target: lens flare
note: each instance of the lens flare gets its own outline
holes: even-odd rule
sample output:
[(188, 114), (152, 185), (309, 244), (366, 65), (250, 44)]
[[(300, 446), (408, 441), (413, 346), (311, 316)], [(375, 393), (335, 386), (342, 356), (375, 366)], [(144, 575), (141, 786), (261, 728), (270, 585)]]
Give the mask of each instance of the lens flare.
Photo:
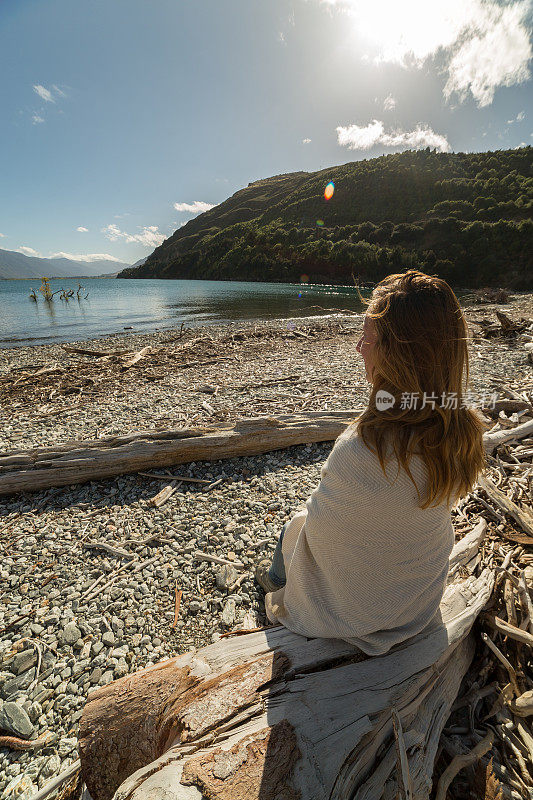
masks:
[(333, 182), (329, 182), (326, 186), (324, 193), (325, 200), (329, 200), (333, 196), (335, 188), (335, 186)]
[(300, 278), (300, 282), (303, 283), (309, 283), (309, 277), (308, 275), (304, 273), (305, 274), (301, 274)]
[(316, 224), (319, 227), (323, 227), (324, 225), (324, 221), (321, 219), (317, 219)]

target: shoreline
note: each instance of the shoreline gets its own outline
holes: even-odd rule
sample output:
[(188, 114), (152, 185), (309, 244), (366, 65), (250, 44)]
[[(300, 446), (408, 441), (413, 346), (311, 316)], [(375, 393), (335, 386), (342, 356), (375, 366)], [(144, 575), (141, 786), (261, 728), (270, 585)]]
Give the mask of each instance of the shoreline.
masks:
[[(147, 333), (132, 331), (70, 342), (0, 349), (0, 452), (76, 439), (89, 439), (141, 430), (237, 420), (239, 416), (280, 411), (333, 409), (364, 404), (369, 393), (360, 355), (354, 350), (362, 329), (363, 314), (328, 312), (322, 316), (261, 321), (249, 320), (223, 324), (203, 324), (188, 328), (181, 326)], [(462, 306), (473, 338), (470, 347), (471, 389), (477, 393), (497, 391), (497, 382), (528, 372), (529, 364), (512, 339), (486, 339), (479, 336), (481, 328), (472, 321), (483, 317), (496, 321), (494, 310), (503, 310), (514, 319), (533, 318), (533, 293), (511, 295), (508, 304), (479, 304)], [(132, 353), (151, 348), (133, 368), (123, 371), (117, 359), (101, 360), (68, 350), (75, 347), (100, 352), (128, 351)], [(292, 376), (288, 385), (297, 387), (295, 395), (274, 393), (270, 387), (249, 391), (242, 386)], [(328, 391), (329, 383), (337, 391)]]
[[(169, 481), (137, 473), (83, 484), (6, 497), (0, 500), (0, 544), (3, 548), (0, 597), (0, 696), (22, 710), (35, 738), (51, 732), (51, 744), (33, 753), (0, 748), (0, 794), (21, 774), (28, 783), (28, 797), (77, 758), (77, 726), (87, 694), (117, 678), (181, 652), (207, 644), (239, 624), (249, 629), (266, 623), (262, 593), (252, 577), (256, 560), (271, 556), (284, 523), (303, 505), (320, 480), (320, 470), (334, 442), (295, 446), (261, 455), (179, 465), (172, 472), (187, 478), (161, 508), (149, 502)], [(355, 348), (362, 329), (362, 314), (331, 318), (241, 322), (218, 326), (206, 325), (180, 333), (179, 328), (146, 334), (131, 332), (76, 343), (87, 350), (153, 349), (124, 372), (118, 358), (101, 361), (54, 344), (0, 350), (0, 449), (5, 451), (140, 430), (153, 430), (232, 421), (244, 417), (303, 411), (364, 407), (369, 393), (362, 360)], [(533, 378), (524, 348), (510, 339), (486, 339), (476, 335), (470, 346), (472, 388), (477, 391), (520, 388)], [(479, 305), (465, 310), (474, 334), (481, 330), (472, 319), (495, 318), (494, 308), (504, 309), (512, 318), (533, 317), (533, 293), (503, 305)], [(244, 566), (221, 571), (216, 564), (194, 560), (196, 549)], [(91, 548), (94, 540), (127, 552), (127, 556)], [(173, 628), (176, 590), (183, 592), (177, 623)], [(43, 655), (38, 674), (36, 641)]]
[[(118, 330), (75, 338), (75, 335), (61, 334), (54, 336), (41, 336), (21, 338), (11, 338), (7, 336), (0, 338), (0, 356), (3, 350), (15, 350), (28, 347), (43, 347), (84, 342), (96, 342), (126, 335), (138, 335), (146, 336), (170, 331), (183, 324), (195, 329), (203, 327), (221, 328), (234, 325), (275, 324), (290, 320), (301, 321), (339, 316), (336, 308), (328, 309), (324, 307), (324, 313), (310, 314), (300, 314), (296, 316), (278, 317), (263, 316), (238, 319), (197, 319), (176, 321), (172, 316), (154, 322), (145, 320), (146, 329), (142, 330), (143, 323), (132, 321), (132, 325), (123, 326)], [(350, 290), (354, 295), (359, 287), (363, 296), (370, 295), (373, 286), (359, 286), (339, 284), (288, 283), (237, 281), (205, 281), (197, 279), (201, 283), (256, 283), (262, 286), (277, 286), (318, 288)], [(464, 309), (479, 305), (474, 300), (473, 289), (456, 287), (454, 291)], [(508, 292), (512, 306), (523, 305), (529, 307), (533, 292), (529, 291)], [(0, 279), (8, 282), (34, 280), (23, 278), (19, 279)], [(77, 281), (77, 279), (56, 278), (52, 281)], [(192, 279), (167, 279), (188, 283)], [(127, 280), (158, 280), (162, 281), (166, 279), (123, 279)], [(102, 280), (101, 276), (90, 280)], [(506, 308), (508, 303), (499, 305)], [(319, 304), (307, 307), (316, 308)], [(461, 298), (467, 298), (464, 304)], [(364, 308), (359, 312), (364, 315)], [(38, 302), (42, 304), (41, 297)], [(346, 292), (346, 297), (351, 296)]]

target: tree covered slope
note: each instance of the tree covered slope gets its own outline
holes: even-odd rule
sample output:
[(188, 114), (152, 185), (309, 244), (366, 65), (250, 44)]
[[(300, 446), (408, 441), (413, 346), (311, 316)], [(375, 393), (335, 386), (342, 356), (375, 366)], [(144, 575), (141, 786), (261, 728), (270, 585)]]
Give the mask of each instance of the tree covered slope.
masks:
[[(438, 153), (429, 150), (409, 151), (351, 163), (311, 173), (297, 172), (256, 181), (217, 206), (188, 222), (154, 251), (140, 268), (123, 270), (118, 277), (145, 277), (298, 282), (302, 279), (314, 283), (352, 284), (354, 280), (375, 281), (394, 271), (415, 267), (444, 278), (454, 286), (500, 285), (518, 289), (533, 289), (533, 148), (527, 147), (515, 150), (478, 153)], [(330, 180), (336, 185), (332, 199), (326, 201), (323, 190)]]

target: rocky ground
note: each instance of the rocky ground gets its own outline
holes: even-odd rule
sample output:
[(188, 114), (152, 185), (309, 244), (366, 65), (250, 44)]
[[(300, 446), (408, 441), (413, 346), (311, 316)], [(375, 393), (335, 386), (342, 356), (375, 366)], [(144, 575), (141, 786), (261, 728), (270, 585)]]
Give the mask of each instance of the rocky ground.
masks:
[[(148, 503), (166, 482), (139, 474), (5, 498), (0, 501), (0, 733), (24, 739), (33, 749), (21, 750), (0, 739), (0, 798), (28, 798), (76, 758), (77, 725), (87, 695), (97, 687), (168, 656), (206, 644), (240, 624), (247, 628), (265, 623), (263, 594), (252, 577), (255, 562), (273, 552), (282, 525), (302, 506), (319, 481), (320, 467), (331, 449), (332, 442), (294, 447), (261, 456), (181, 465), (172, 472), (200, 482), (185, 481), (160, 509)], [(3, 451), (138, 430), (217, 422), (282, 411), (363, 408), (369, 392), (356, 346), (363, 325), (361, 316), (341, 315), (326, 318), (236, 325), (129, 335), (76, 344), (81, 349), (114, 353), (109, 359), (65, 350), (59, 345), (0, 350), (0, 447)], [(474, 396), (500, 394), (503, 387), (520, 390), (532, 373), (524, 351), (513, 338), (476, 338), (471, 345), (471, 388)], [(523, 294), (498, 307), (514, 319), (533, 316), (533, 295)], [(472, 320), (494, 317), (494, 306), (465, 307), (473, 332), (481, 330)], [(139, 351), (151, 347), (134, 366), (124, 368), (124, 351)], [(197, 549), (224, 560), (226, 565), (194, 560)], [(97, 550), (87, 544), (96, 540), (112, 549)]]

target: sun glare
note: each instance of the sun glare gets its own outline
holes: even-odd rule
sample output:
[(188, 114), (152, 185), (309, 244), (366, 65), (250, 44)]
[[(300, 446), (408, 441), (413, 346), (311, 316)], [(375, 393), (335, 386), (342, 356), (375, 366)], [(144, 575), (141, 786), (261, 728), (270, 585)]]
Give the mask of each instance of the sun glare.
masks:
[(326, 186), (324, 193), (324, 196), (326, 200), (330, 200), (334, 193), (335, 186), (333, 182), (329, 182)]
[(475, 22), (473, 4), (466, 3), (462, 0), (451, 0), (446, 4), (431, 4), (424, 0), (404, 0), (400, 3), (396, 0), (375, 0), (371, 4), (365, 0), (348, 0), (346, 7), (353, 18), (357, 37), (373, 43), (379, 50), (376, 60), (395, 61), (402, 62), (409, 53), (417, 60), (423, 60), (440, 47), (448, 47), (456, 40), (459, 34), (466, 26)]

